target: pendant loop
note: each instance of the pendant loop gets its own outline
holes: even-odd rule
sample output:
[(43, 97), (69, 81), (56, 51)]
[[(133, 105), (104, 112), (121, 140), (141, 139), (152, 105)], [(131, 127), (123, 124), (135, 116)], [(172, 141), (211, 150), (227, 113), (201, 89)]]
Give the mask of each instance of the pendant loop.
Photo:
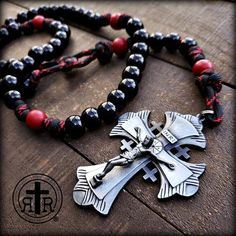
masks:
[(201, 113), (197, 115), (197, 116), (202, 123), (205, 119), (206, 115), (214, 115), (214, 111), (209, 109), (201, 111)]

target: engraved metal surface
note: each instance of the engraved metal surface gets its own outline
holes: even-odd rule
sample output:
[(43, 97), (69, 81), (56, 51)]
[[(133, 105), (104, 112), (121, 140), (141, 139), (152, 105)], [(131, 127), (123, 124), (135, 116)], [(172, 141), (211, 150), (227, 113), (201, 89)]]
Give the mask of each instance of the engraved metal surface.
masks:
[[(146, 174), (142, 177), (146, 180), (149, 179), (154, 182), (159, 182), (156, 177), (160, 176), (160, 189), (158, 194), (158, 198), (168, 198), (175, 194), (178, 194), (186, 197), (191, 196), (197, 192), (199, 188), (199, 176), (205, 171), (205, 164), (191, 164), (179, 158), (189, 159), (188, 148), (180, 145), (189, 145), (204, 148), (206, 147), (206, 140), (202, 132), (202, 124), (197, 116), (188, 115), (184, 115), (174, 112), (165, 112), (166, 122), (164, 125), (153, 122), (150, 128), (147, 120), (151, 111), (141, 111), (136, 113), (132, 112), (126, 113), (119, 118), (118, 123), (111, 131), (110, 136), (120, 136), (124, 138), (121, 142), (121, 149), (123, 153), (116, 157), (111, 159), (106, 163), (92, 166), (80, 167), (77, 170), (78, 181), (74, 189), (73, 196), (76, 203), (83, 206), (92, 205), (99, 212), (104, 215), (108, 214), (113, 202), (120, 191), (129, 180), (138, 172), (143, 169)], [(147, 165), (152, 163), (153, 167), (149, 168)]]

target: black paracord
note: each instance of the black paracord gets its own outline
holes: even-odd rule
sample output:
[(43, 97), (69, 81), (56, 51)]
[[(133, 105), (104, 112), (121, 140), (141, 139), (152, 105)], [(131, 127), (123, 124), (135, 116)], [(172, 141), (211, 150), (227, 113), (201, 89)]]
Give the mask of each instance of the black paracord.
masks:
[[(218, 95), (221, 89), (221, 79), (219, 74), (215, 73), (212, 63), (206, 59), (201, 49), (193, 38), (186, 38), (182, 40), (178, 34), (172, 33), (164, 37), (161, 33), (149, 35), (144, 28), (142, 23), (139, 19), (131, 17), (125, 14), (107, 14), (103, 15), (95, 14), (82, 8), (69, 7), (64, 5), (60, 7), (49, 7), (43, 6), (37, 10), (35, 9), (23, 14), (18, 14), (18, 22), (21, 22), (22, 29), (30, 29), (26, 32), (34, 31), (30, 27), (35, 26), (33, 17), (40, 18), (37, 14), (40, 14), (46, 17), (50, 16), (55, 17), (60, 16), (60, 19), (72, 21), (75, 19), (87, 26), (93, 29), (97, 29), (103, 26), (110, 24), (113, 29), (120, 29), (125, 28), (127, 32), (131, 37), (129, 41), (130, 54), (127, 60), (127, 65), (122, 74), (122, 80), (119, 85), (117, 90), (112, 91), (108, 96), (107, 101), (101, 104), (98, 108), (89, 108), (85, 109), (81, 116), (75, 115), (68, 117), (65, 122), (54, 118), (48, 118), (45, 113), (38, 110), (31, 110), (26, 103), (21, 100), (21, 93), (15, 89), (19, 89), (18, 85), (12, 89), (12, 83), (7, 83), (6, 75), (1, 82), (1, 91), (11, 90), (4, 95), (5, 104), (10, 108), (14, 110), (19, 120), (25, 121), (30, 128), (37, 129), (45, 129), (55, 136), (63, 137), (67, 135), (74, 137), (82, 136), (86, 128), (91, 130), (99, 127), (102, 121), (109, 122), (115, 119), (118, 111), (131, 99), (136, 95), (138, 88), (138, 84), (145, 66), (145, 59), (149, 52), (148, 44), (155, 51), (160, 51), (164, 45), (168, 51), (173, 52), (178, 49), (187, 60), (192, 67), (194, 73), (197, 77), (197, 82), (206, 100), (206, 109), (211, 110), (213, 114), (207, 114), (204, 122), (210, 126), (218, 125), (223, 120), (223, 114)], [(96, 58), (100, 59), (100, 62), (108, 62), (111, 57), (112, 51), (116, 51), (118, 56), (123, 49), (122, 40), (118, 39), (118, 43), (101, 42), (96, 45), (95, 49), (86, 50), (73, 56), (66, 56), (55, 61), (42, 63), (46, 58), (39, 60), (37, 56), (39, 52), (45, 50), (32, 50), (35, 54), (35, 61), (38, 61), (39, 69), (35, 70), (23, 78), (23, 84), (27, 85), (30, 91), (36, 88), (39, 81), (42, 77), (60, 70), (66, 71), (86, 65)], [(5, 35), (7, 29), (10, 32), (14, 32), (14, 37), (18, 36), (16, 32), (11, 30), (12, 24), (18, 24), (11, 20), (5, 22), (7, 26), (1, 27), (1, 38), (1, 42), (6, 42)], [(53, 26), (56, 31), (61, 27), (61, 22), (56, 22), (45, 18), (43, 24), (49, 28)], [(56, 33), (56, 35), (61, 41), (65, 40), (64, 46), (67, 44), (68, 36), (62, 29), (63, 33)], [(0, 74), (6, 73), (6, 67), (11, 68), (12, 61), (11, 62), (1, 63)], [(64, 27), (69, 33), (69, 28), (64, 25)], [(85, 56), (85, 59), (79, 59)], [(24, 97), (24, 88), (22, 91)]]

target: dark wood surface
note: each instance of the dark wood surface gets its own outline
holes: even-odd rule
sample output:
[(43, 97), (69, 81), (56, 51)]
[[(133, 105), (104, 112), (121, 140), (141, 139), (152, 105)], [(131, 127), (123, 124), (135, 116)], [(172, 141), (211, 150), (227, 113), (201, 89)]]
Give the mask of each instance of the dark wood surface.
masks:
[[(92, 210), (77, 207), (72, 198), (72, 191), (76, 181), (75, 173), (78, 166), (104, 162), (119, 153), (120, 139), (110, 139), (108, 135), (114, 124), (103, 126), (98, 130), (87, 134), (79, 140), (68, 140), (64, 143), (54, 139), (46, 134), (36, 134), (27, 129), (24, 124), (18, 122), (13, 113), (0, 103), (2, 120), (1, 125), (1, 142), (2, 146), (1, 173), (2, 200), (1, 201), (2, 233), (10, 235), (19, 233), (36, 235), (49, 234), (82, 234), (86, 233), (105, 234), (232, 234), (234, 230), (234, 219), (233, 215), (235, 206), (234, 152), (235, 124), (234, 104), (235, 90), (228, 86), (223, 85), (221, 97), (224, 106), (225, 120), (220, 127), (205, 130), (209, 148), (204, 152), (191, 150), (192, 162), (204, 162), (208, 165), (206, 171), (200, 181), (200, 191), (193, 197), (187, 200), (175, 197), (166, 201), (156, 200), (160, 184), (143, 182), (141, 172), (131, 181), (119, 195), (108, 217), (102, 217)], [(234, 32), (233, 23), (233, 3), (224, 1), (208, 2), (199, 1), (191, 4), (185, 1), (178, 2), (134, 1), (117, 2), (79, 1), (73, 1), (74, 5), (84, 6), (100, 12), (109, 12), (123, 11), (142, 19), (146, 27), (150, 32), (159, 31), (166, 33), (176, 31), (185, 36), (193, 36), (203, 48), (206, 54), (215, 64), (217, 69), (222, 75), (225, 82), (235, 85), (235, 80), (233, 53)], [(109, 91), (117, 87), (125, 61), (114, 57), (109, 65), (101, 66), (95, 62), (84, 69), (76, 70), (67, 74), (60, 73), (46, 78), (40, 85), (36, 97), (29, 101), (32, 106), (44, 110), (50, 115), (63, 119), (72, 114), (80, 114), (83, 109), (89, 106), (96, 106), (105, 100)], [(186, 113), (196, 114), (204, 107), (204, 103), (194, 83), (192, 74), (185, 62), (179, 55), (171, 55), (164, 51), (159, 55), (153, 55), (148, 58), (146, 68), (137, 98), (126, 107), (124, 111), (138, 111), (144, 109), (152, 110), (151, 120), (162, 121), (164, 112), (170, 110)], [(62, 208), (58, 216), (58, 220), (39, 225), (35, 225), (22, 220), (16, 213), (12, 204), (12, 192), (17, 182), (26, 175), (38, 172), (48, 174), (58, 182), (62, 189), (64, 200)], [(72, 27), (71, 43), (64, 54), (71, 54), (92, 46), (99, 40), (106, 38), (111, 39), (120, 33), (107, 29), (96, 33)], [(48, 34), (36, 34), (32, 36), (22, 38), (8, 45), (3, 51), (3, 58), (20, 58), (25, 55), (31, 46), (40, 45), (49, 39)], [(41, 1), (9, 1), (1, 3), (1, 21), (7, 17), (14, 16), (19, 12), (30, 7), (42, 5)]]

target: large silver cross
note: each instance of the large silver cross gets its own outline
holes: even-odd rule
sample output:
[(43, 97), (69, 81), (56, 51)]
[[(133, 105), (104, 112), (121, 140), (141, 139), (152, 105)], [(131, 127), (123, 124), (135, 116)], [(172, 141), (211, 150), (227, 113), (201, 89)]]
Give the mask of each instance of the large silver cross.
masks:
[(108, 214), (113, 202), (120, 191), (127, 182), (139, 171), (147, 166), (151, 162), (154, 164), (161, 178), (161, 186), (158, 194), (158, 198), (167, 198), (175, 194), (177, 194), (188, 197), (193, 195), (199, 190), (199, 182), (198, 177), (205, 171), (205, 163), (197, 164), (192, 164), (181, 160), (170, 151), (173, 147), (180, 147), (180, 145), (187, 145), (196, 146), (202, 148), (206, 148), (206, 140), (202, 131), (202, 123), (198, 116), (184, 115), (174, 112), (165, 112), (166, 122), (163, 129), (155, 136), (148, 124), (148, 119), (150, 111), (146, 110), (135, 113), (131, 112), (125, 113), (119, 118), (118, 123), (111, 131), (110, 136), (122, 136), (136, 144), (134, 148), (128, 150), (116, 157), (111, 159), (106, 163), (92, 166), (78, 167), (77, 172), (78, 181), (74, 188), (73, 197), (76, 203), (84, 206), (93, 205), (96, 210), (104, 215)]

